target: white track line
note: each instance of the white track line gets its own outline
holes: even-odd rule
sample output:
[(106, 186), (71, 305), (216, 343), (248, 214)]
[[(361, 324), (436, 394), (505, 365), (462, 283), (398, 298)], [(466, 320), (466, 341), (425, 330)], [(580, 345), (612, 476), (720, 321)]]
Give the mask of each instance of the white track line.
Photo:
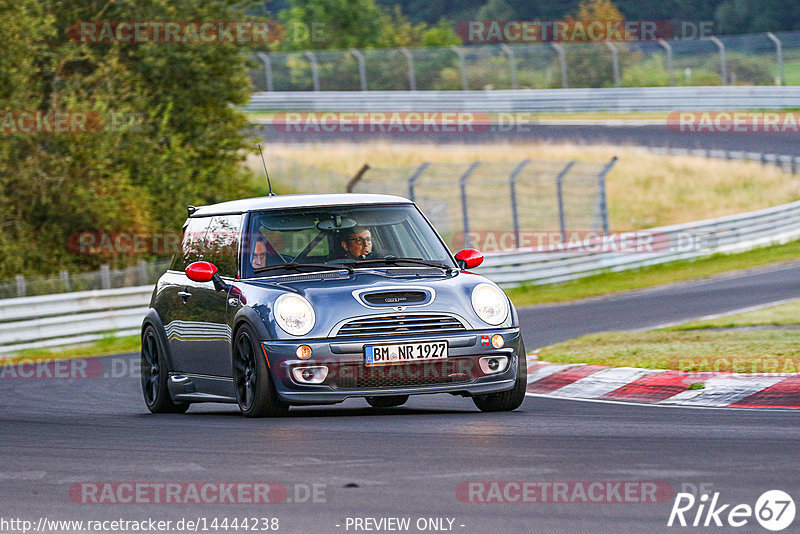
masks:
[(615, 390), (645, 375), (660, 372), (643, 369), (622, 367), (624, 368), (610, 368), (599, 371), (583, 378), (577, 380), (550, 393), (550, 395), (555, 397), (578, 398), (596, 398)]
[(705, 388), (701, 390), (687, 390), (660, 402), (662, 404), (697, 405), (710, 406), (727, 406), (735, 403), (748, 396), (761, 391), (785, 379), (785, 377), (749, 378), (724, 376), (708, 379), (705, 383)]
[(737, 309), (720, 313), (706, 315), (692, 319), (676, 321), (648, 327), (632, 330), (635, 332), (640, 331), (653, 330), (671, 327), (693, 322), (708, 320), (712, 320), (720, 318), (764, 309), (798, 301), (799, 300), (796, 296), (795, 298), (781, 300)]

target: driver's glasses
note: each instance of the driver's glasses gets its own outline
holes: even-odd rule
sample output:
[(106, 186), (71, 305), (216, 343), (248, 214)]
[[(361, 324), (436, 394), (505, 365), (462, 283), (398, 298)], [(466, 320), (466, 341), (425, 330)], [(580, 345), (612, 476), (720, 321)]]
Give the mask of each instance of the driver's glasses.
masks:
[(349, 239), (350, 242), (353, 242), (361, 246), (363, 246), (368, 243), (372, 244), (372, 240), (371, 237), (364, 238), (362, 237), (354, 237)]

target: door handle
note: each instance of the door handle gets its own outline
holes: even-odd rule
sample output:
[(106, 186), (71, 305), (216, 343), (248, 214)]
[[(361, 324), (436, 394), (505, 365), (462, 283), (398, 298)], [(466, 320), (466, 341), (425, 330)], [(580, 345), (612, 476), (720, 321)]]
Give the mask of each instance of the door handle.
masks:
[(183, 299), (184, 303), (186, 303), (186, 300), (192, 295), (190, 292), (186, 291), (180, 291), (176, 294)]

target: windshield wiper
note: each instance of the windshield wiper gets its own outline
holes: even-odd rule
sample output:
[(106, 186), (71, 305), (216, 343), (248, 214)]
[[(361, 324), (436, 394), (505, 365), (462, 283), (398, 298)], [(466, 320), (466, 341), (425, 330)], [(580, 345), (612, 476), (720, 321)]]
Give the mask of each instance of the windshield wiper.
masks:
[(290, 262), (288, 263), (263, 267), (254, 269), (254, 274), (257, 274), (273, 270), (287, 269), (300, 271), (300, 268), (306, 267), (327, 270), (345, 270), (350, 274), (354, 273), (354, 269), (348, 265), (340, 264), (310, 263), (296, 263)]
[(439, 268), (450, 271), (452, 267), (433, 261), (424, 260), (420, 258), (400, 258), (392, 256), (385, 256), (387, 257), (376, 259), (367, 259), (354, 261), (354, 265), (386, 264), (393, 265), (399, 262), (415, 264)]

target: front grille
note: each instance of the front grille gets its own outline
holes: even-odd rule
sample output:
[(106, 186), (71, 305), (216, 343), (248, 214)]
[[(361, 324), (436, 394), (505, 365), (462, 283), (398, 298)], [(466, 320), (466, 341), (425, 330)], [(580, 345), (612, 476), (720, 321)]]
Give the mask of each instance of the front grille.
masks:
[(455, 359), (432, 362), (367, 367), (362, 364), (358, 365), (342, 365), (338, 370), (336, 377), (329, 379), (329, 384), (332, 388), (341, 390), (352, 389), (392, 388), (410, 386), (469, 383), (476, 378), (472, 361), (468, 359)]
[(435, 334), (461, 332), (466, 330), (463, 324), (455, 318), (447, 315), (407, 315), (397, 314), (399, 315), (369, 317), (353, 320), (343, 325), (336, 334), (336, 337), (377, 337), (410, 334)]
[(423, 291), (388, 291), (384, 292), (368, 293), (363, 295), (363, 298), (367, 303), (378, 306), (392, 306), (412, 304), (423, 302), (428, 299), (428, 294)]

